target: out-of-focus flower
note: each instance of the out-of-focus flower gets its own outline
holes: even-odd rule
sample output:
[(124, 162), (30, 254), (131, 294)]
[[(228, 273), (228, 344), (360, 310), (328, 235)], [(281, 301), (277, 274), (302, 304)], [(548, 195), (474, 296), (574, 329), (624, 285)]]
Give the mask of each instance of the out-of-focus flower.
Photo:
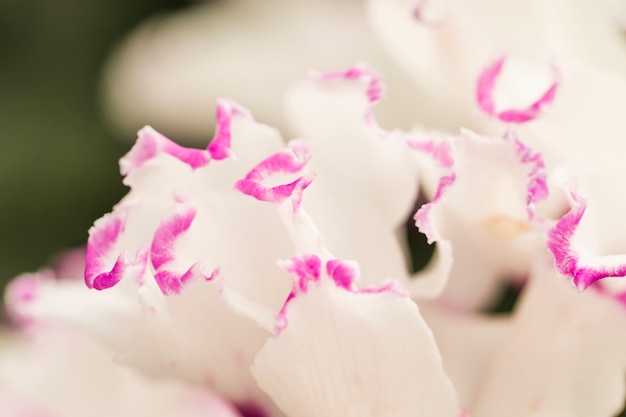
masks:
[(421, 98), (405, 93), (406, 85), (412, 81), (387, 58), (369, 30), (361, 2), (353, 0), (339, 2), (332, 0), (311, 1), (271, 0), (265, 2), (229, 0), (197, 5), (174, 15), (152, 17), (135, 31), (112, 57), (105, 72), (103, 87), (106, 110), (114, 124), (130, 136), (138, 125), (152, 124), (167, 132), (203, 143), (210, 130), (211, 114), (207, 111), (218, 97), (234, 97), (253, 112), (258, 119), (284, 130), (288, 122), (283, 113), (283, 98), (287, 89), (310, 70), (331, 71), (364, 60), (384, 72), (391, 93), (389, 102), (380, 109), (380, 116), (388, 125), (399, 126), (404, 122), (414, 122), (414, 108), (420, 104)]
[(298, 1), (276, 0), (262, 2), (229, 0), (215, 4), (199, 5), (175, 15), (151, 19), (135, 31), (112, 58), (105, 76), (104, 89), (107, 110), (114, 122), (127, 131), (133, 131), (136, 125), (158, 122), (167, 131), (200, 141), (207, 135), (207, 109), (216, 97), (235, 96), (261, 119), (284, 129), (287, 123), (283, 112), (282, 93), (310, 68), (327, 71), (365, 60), (384, 74), (390, 90), (389, 99), (378, 111), (383, 125), (407, 127), (413, 123), (454, 132), (461, 126), (476, 129), (482, 125), (474, 101), (475, 80), (483, 69), (500, 55), (507, 54), (512, 57), (503, 74), (509, 81), (500, 84), (506, 91), (504, 104), (531, 103), (552, 80), (551, 64), (575, 62), (621, 74), (626, 70), (626, 57), (619, 22), (624, 10), (618, 0), (541, 2), (472, 0), (406, 0)]
[[(240, 415), (234, 407), (210, 391), (173, 380), (157, 380), (146, 377), (129, 368), (113, 363), (110, 352), (72, 328), (49, 321), (45, 323), (33, 321), (24, 306), (39, 298), (43, 287), (54, 283), (71, 285), (79, 282), (80, 275), (63, 275), (64, 279), (57, 281), (57, 273), (66, 274), (76, 267), (84, 270), (84, 251), (68, 252), (56, 270), (45, 270), (39, 273), (22, 275), (12, 282), (5, 295), (7, 302), (18, 309), (13, 311), (14, 317), (24, 326), (22, 330), (11, 329), (3, 331), (0, 337), (0, 415), (10, 417), (34, 416), (59, 417), (93, 417), (143, 415), (170, 417), (197, 417), (210, 415), (228, 417), (235, 417)], [(81, 308), (74, 303), (73, 308)]]
[(577, 63), (620, 73), (626, 71), (626, 54), (620, 28), (615, 22), (620, 13), (618, 1), (543, 1), (439, 0), (422, 1), (404, 0), (366, 0), (368, 16), (374, 30), (398, 64), (406, 68), (427, 95), (427, 104), (466, 125), (473, 125), (475, 116), (474, 90), (477, 77), (488, 64), (504, 53), (514, 60), (504, 69), (509, 81), (506, 85), (506, 105), (532, 102), (549, 83), (553, 74), (550, 68), (551, 63)]

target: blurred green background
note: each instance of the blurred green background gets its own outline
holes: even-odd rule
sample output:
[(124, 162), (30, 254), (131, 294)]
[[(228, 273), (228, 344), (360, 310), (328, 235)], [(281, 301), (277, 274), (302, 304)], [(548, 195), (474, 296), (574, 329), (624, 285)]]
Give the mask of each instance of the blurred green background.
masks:
[(116, 137), (103, 118), (100, 110), (99, 83), (102, 68), (106, 58), (124, 36), (138, 23), (153, 13), (167, 12), (189, 5), (183, 0), (0, 0), (0, 287), (18, 273), (35, 270), (45, 265), (52, 255), (64, 248), (80, 246), (86, 241), (88, 229), (94, 220), (110, 210), (125, 192), (118, 170), (117, 160), (129, 149), (130, 140)]

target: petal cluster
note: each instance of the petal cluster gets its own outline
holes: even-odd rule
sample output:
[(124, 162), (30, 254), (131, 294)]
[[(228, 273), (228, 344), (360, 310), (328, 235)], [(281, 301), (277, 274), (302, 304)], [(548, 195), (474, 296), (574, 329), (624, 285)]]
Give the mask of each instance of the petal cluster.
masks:
[[(294, 35), (274, 40), (291, 53), (323, 46), (324, 63), (342, 64), (344, 47), (356, 55), (374, 54), (373, 36), (386, 45), (391, 58), (373, 58), (385, 71), (397, 61), (399, 73), (390, 70), (388, 91), (381, 74), (364, 63), (300, 78), (302, 61), (274, 67), (263, 85), (224, 77), (224, 85), (241, 94), (261, 119), (273, 121), (295, 140), (285, 141), (278, 130), (256, 121), (251, 112), (231, 99), (216, 100), (213, 138), (199, 148), (183, 147), (148, 125), (139, 131), (134, 145), (119, 163), (128, 194), (91, 227), (85, 248), (68, 254), (50, 268), (14, 278), (4, 295), (9, 321), (0, 338), (0, 415), (59, 417), (121, 415), (269, 417), (360, 416), (426, 417), (555, 416), (616, 416), (623, 407), (626, 391), (625, 282), (626, 266), (622, 196), (617, 186), (625, 180), (620, 143), (626, 82), (618, 72), (626, 67), (626, 48), (605, 23), (605, 9), (567, 2), (370, 0), (343, 4), (274, 1), (278, 8), (256, 9), (266, 17), (280, 9)], [(197, 23), (221, 17), (236, 19), (237, 11), (257, 7), (242, 1), (228, 6), (200, 6), (196, 23), (185, 27), (185, 15), (162, 22), (157, 30), (135, 35), (112, 67), (110, 98), (120, 112), (143, 107), (119, 98), (134, 74), (123, 58), (155, 36), (154, 61), (171, 62), (171, 68), (138, 55), (143, 81), (174, 74), (210, 40), (233, 29)], [(197, 137), (200, 106), (191, 111), (176, 101), (216, 87), (206, 70), (254, 69), (258, 51), (228, 60), (234, 40), (208, 61), (187, 65), (178, 90), (167, 83), (149, 94), (171, 94), (179, 110), (153, 109), (171, 130)], [(329, 46), (325, 37), (302, 42), (306, 25), (325, 15), (328, 35), (351, 24), (360, 35)], [(490, 313), (505, 288), (519, 299), (504, 315)], [(165, 35), (181, 26), (180, 38), (198, 41), (182, 50)], [(259, 19), (244, 30), (271, 25), (271, 20)], [(548, 29), (539, 23), (548, 16), (559, 16)], [(276, 97), (285, 102), (285, 113), (278, 116)], [(404, 129), (388, 130), (387, 122), (396, 120)], [(408, 240), (407, 235), (424, 239), (422, 245)], [(265, 33), (255, 45), (268, 45)], [(51, 378), (64, 383), (49, 388)], [(414, 269), (418, 257), (425, 265)]]

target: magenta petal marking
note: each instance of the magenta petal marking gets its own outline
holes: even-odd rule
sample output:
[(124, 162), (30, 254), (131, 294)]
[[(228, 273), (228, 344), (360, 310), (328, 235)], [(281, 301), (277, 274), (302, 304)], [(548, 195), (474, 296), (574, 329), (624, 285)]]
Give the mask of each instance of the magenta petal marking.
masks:
[(86, 252), (85, 280), (87, 287), (100, 290), (112, 287), (120, 281), (123, 276), (126, 269), (129, 265), (123, 253), (119, 255), (112, 269), (108, 270), (105, 265), (106, 261), (125, 227), (125, 222), (122, 216), (113, 212), (103, 217), (90, 229)]
[(622, 291), (616, 292), (612, 291), (605, 286), (602, 281), (600, 281), (595, 283), (591, 288), (594, 289), (600, 294), (605, 297), (607, 297), (620, 304), (624, 308), (626, 308), (626, 291)]
[(336, 259), (328, 261), (326, 265), (327, 273), (330, 278), (333, 279), (336, 285), (347, 290), (352, 290), (353, 283), (358, 279), (359, 275), (358, 265), (354, 262), (347, 261)]
[(92, 284), (92, 288), (97, 290), (101, 290), (106, 289), (112, 287), (118, 283), (123, 277), (127, 267), (129, 264), (125, 256), (125, 254), (121, 254), (117, 259), (113, 267), (110, 271), (99, 274), (93, 278)]
[(389, 281), (377, 287), (370, 287), (357, 290), (359, 294), (375, 294), (388, 293), (400, 298), (405, 298), (409, 297), (408, 291), (403, 287), (397, 283), (393, 281)]
[(208, 147), (208, 151), (212, 159), (217, 160), (221, 160), (231, 156), (231, 152), (232, 130), (231, 132), (232, 117), (238, 115), (252, 118), (248, 111), (232, 101), (219, 99), (217, 103), (216, 114), (216, 130), (213, 138)]
[(616, 265), (606, 265), (598, 266), (580, 265), (580, 255), (572, 245), (572, 239), (587, 208), (587, 204), (585, 200), (576, 193), (570, 192), (575, 204), (568, 213), (566, 213), (548, 233), (547, 246), (554, 256), (556, 266), (559, 272), (572, 278), (574, 283), (579, 289), (583, 290), (587, 288), (595, 282), (601, 279), (611, 277), (621, 277), (626, 276), (626, 264)]
[(147, 125), (146, 127), (139, 131), (137, 141), (129, 153), (120, 160), (120, 168), (122, 175), (127, 175), (134, 170), (140, 168), (148, 161), (154, 158), (161, 153), (166, 153), (195, 169), (202, 167), (208, 164), (210, 160), (210, 155), (206, 150), (189, 148), (183, 147), (175, 143)]
[(157, 270), (175, 259), (175, 242), (181, 235), (189, 229), (196, 215), (196, 208), (188, 206), (179, 210), (172, 216), (161, 223), (154, 234), (150, 249), (150, 257), (152, 266)]
[(516, 148), (517, 155), (521, 163), (526, 164), (532, 164), (533, 168), (528, 175), (529, 179), (527, 186), (527, 211), (529, 220), (536, 220), (535, 207), (538, 202), (548, 197), (549, 193), (547, 182), (545, 166), (541, 153), (535, 152), (521, 142), (513, 131), (509, 131), (505, 136), (505, 140), (510, 140)]
[(195, 208), (188, 205), (181, 204), (182, 206), (172, 216), (161, 223), (154, 235), (150, 248), (150, 256), (151, 264), (156, 269), (155, 278), (163, 294), (167, 295), (180, 293), (185, 283), (189, 281), (195, 276), (201, 273), (199, 265), (195, 263), (184, 273), (177, 273), (165, 268), (176, 259), (176, 242), (184, 233), (188, 231), (195, 217), (197, 212)]
[(414, 217), (415, 223), (419, 230), (426, 235), (429, 244), (431, 244), (435, 241), (440, 240), (440, 236), (431, 223), (429, 218), (430, 214), (430, 211), (434, 205), (438, 204), (448, 188), (453, 185), (456, 180), (456, 174), (453, 173), (446, 176), (441, 177), (434, 197), (431, 202), (423, 205), (417, 212)]
[(436, 142), (432, 140), (425, 140), (410, 139), (407, 143), (411, 149), (425, 153), (431, 156), (437, 163), (440, 167), (448, 168), (453, 166), (454, 162), (451, 149), (449, 144), (445, 142)]
[(286, 263), (284, 265), (285, 270), (294, 276), (295, 280), (294, 284), (296, 292), (306, 293), (309, 282), (318, 282), (321, 275), (321, 259), (315, 255), (304, 255), (300, 257), (293, 257)]
[(276, 318), (276, 324), (275, 333), (278, 334), (287, 326), (287, 309), (290, 302), (299, 294), (306, 293), (310, 282), (319, 282), (321, 275), (321, 259), (315, 255), (303, 255), (299, 257), (294, 257), (282, 263), (283, 268), (290, 274), (294, 280), (292, 290), (285, 301)]
[(477, 82), (476, 97), (479, 108), (486, 113), (508, 123), (523, 123), (533, 120), (539, 116), (544, 108), (552, 103), (560, 84), (558, 71), (554, 68), (555, 80), (542, 96), (526, 108), (518, 109), (509, 109), (497, 112), (494, 100), (494, 93), (497, 81), (507, 57), (503, 56), (484, 69), (480, 75)]
[(360, 65), (356, 65), (345, 71), (339, 71), (323, 73), (318, 73), (314, 74), (315, 78), (321, 81), (328, 81), (340, 79), (352, 81), (355, 80), (367, 82), (368, 86), (366, 93), (369, 101), (373, 104), (380, 100), (384, 92), (384, 87), (377, 73)]
[(367, 83), (366, 95), (369, 102), (369, 106), (364, 115), (365, 122), (371, 126), (379, 137), (385, 137), (387, 133), (383, 129), (379, 127), (375, 119), (373, 110), (375, 105), (383, 96), (385, 89), (380, 77), (376, 72), (361, 65), (356, 65), (341, 73), (341, 71), (321, 73), (314, 73), (313, 78), (321, 82), (327, 81), (342, 80), (354, 82), (354, 81)]
[[(307, 293), (311, 283), (317, 285), (324, 279), (321, 274), (322, 270), (322, 262), (320, 258), (315, 255), (303, 255), (298, 257), (294, 257), (287, 261), (282, 263), (283, 268), (292, 275), (293, 281), (293, 288), (276, 317), (276, 325), (275, 332), (277, 336), (288, 325), (287, 312), (289, 304), (295, 299)], [(333, 259), (326, 262), (326, 272), (329, 279), (333, 282), (335, 286), (344, 290), (358, 294), (374, 294), (389, 293), (402, 298), (408, 297), (408, 293), (400, 286), (394, 282), (390, 281), (376, 287), (372, 287), (358, 290), (353, 285), (359, 275), (358, 266), (356, 262), (337, 259)]]
[(294, 212), (298, 210), (301, 203), (302, 193), (307, 186), (311, 183), (314, 178), (312, 175), (301, 176), (292, 182), (271, 187), (267, 186), (263, 184), (267, 179), (274, 175), (282, 173), (297, 173), (301, 171), (310, 159), (310, 148), (303, 142), (291, 142), (288, 149), (275, 153), (261, 162), (250, 171), (244, 178), (235, 183), (235, 189), (258, 200), (279, 204), (292, 196)]
[(168, 295), (179, 294), (182, 290), (185, 284), (192, 280), (195, 276), (201, 275), (201, 269), (195, 262), (187, 271), (181, 274), (165, 269), (158, 270), (155, 275), (155, 280), (164, 295)]

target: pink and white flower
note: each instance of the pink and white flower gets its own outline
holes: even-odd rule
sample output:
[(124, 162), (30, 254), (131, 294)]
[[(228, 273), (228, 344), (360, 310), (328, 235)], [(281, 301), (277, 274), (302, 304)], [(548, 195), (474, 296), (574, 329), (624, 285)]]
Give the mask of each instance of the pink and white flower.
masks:
[[(0, 404), (11, 413), (37, 412), (53, 416), (153, 413), (158, 415), (309, 416), (613, 416), (620, 412), (625, 395), (626, 346), (623, 284), (611, 285), (601, 278), (626, 275), (624, 241), (619, 214), (621, 200), (608, 186), (624, 177), (615, 137), (619, 137), (624, 82), (617, 73), (626, 63), (620, 40), (606, 25), (606, 10), (581, 3), (496, 3), (474, 0), (447, 6), (437, 1), (368, 0), (365, 4), (371, 26), (417, 83), (391, 99), (391, 120), (413, 112), (418, 126), (458, 127), (462, 122), (484, 135), (462, 128), (456, 136), (423, 129), (386, 131), (375, 116), (385, 88), (378, 74), (363, 63), (342, 71), (314, 73), (308, 80), (294, 83), (293, 74), (304, 61), (281, 67), (258, 91), (240, 94), (256, 108), (268, 103), (261, 119), (274, 120), (301, 138), (285, 143), (278, 131), (255, 121), (250, 112), (232, 100), (217, 100), (214, 138), (202, 149), (182, 147), (150, 127), (140, 130), (136, 143), (119, 164), (130, 193), (88, 231), (83, 280), (71, 260), (58, 270), (17, 277), (4, 297), (11, 317), (22, 330), (8, 333), (0, 348)], [(164, 35), (147, 51), (150, 35), (141, 34), (128, 46), (156, 56), (179, 56), (183, 65), (215, 35), (231, 28), (210, 28), (207, 37), (195, 38), (208, 14), (190, 29), (175, 18), (160, 29)], [(348, 21), (361, 2), (341, 4), (275, 1), (283, 15), (313, 20), (338, 6), (346, 14), (328, 24), (366, 29), (364, 15)], [(409, 247), (401, 235), (409, 218), (436, 248), (428, 265), (415, 273), (409, 267)], [(522, 296), (511, 314), (497, 317), (484, 313), (506, 280), (517, 287)], [(166, 129), (196, 135), (198, 115), (184, 110), (163, 118)], [(321, 55), (334, 65), (346, 46), (362, 56), (370, 39), (361, 33)], [(50, 375), (60, 375), (59, 366), (69, 368), (68, 384), (45, 391), (39, 383)], [(567, 10), (549, 29), (530, 33), (525, 25)], [(309, 34), (294, 17), (294, 39), (281, 39), (289, 48), (304, 49), (296, 34)], [(203, 66), (190, 65), (183, 90), (199, 89), (196, 74)], [(258, 6), (236, 2), (210, 12), (224, 15)], [(170, 78), (179, 71), (149, 62), (149, 74)], [(572, 49), (579, 22), (586, 21), (585, 44)], [(256, 57), (244, 54), (241, 62), (227, 59), (231, 44), (215, 71)], [(283, 91), (291, 83), (284, 116), (275, 117)], [(169, 36), (201, 39), (186, 50)], [(86, 393), (76, 401), (62, 398), (69, 389)], [(512, 24), (485, 24), (493, 19), (486, 9)], [(98, 375), (101, 385), (85, 383), (87, 374)], [(185, 100), (186, 95), (172, 95), (165, 89), (151, 92)], [(258, 19), (250, 30), (273, 22)], [(579, 294), (563, 275), (581, 289), (591, 290)], [(309, 45), (328, 45), (316, 37)], [(406, 106), (418, 97), (421, 107)], [(269, 20), (273, 9), (260, 9)]]

